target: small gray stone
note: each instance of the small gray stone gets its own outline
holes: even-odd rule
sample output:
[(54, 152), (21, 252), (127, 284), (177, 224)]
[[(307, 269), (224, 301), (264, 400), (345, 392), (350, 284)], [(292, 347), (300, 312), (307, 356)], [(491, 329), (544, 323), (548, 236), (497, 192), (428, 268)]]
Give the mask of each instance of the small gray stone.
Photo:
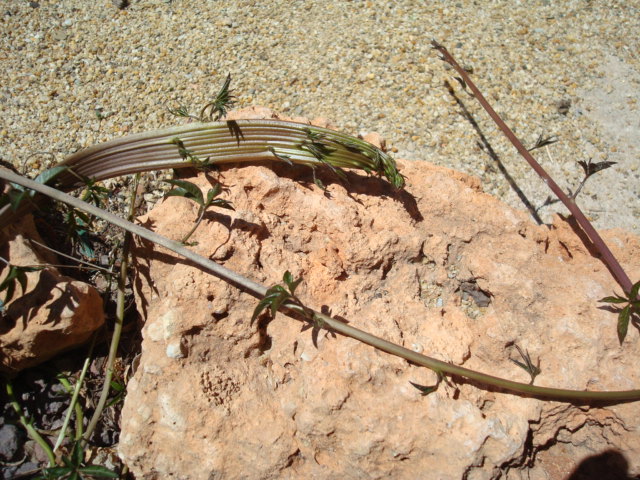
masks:
[(21, 438), (21, 433), (15, 425), (7, 424), (0, 427), (0, 459), (7, 462), (12, 460), (17, 453), (21, 445), (20, 436)]

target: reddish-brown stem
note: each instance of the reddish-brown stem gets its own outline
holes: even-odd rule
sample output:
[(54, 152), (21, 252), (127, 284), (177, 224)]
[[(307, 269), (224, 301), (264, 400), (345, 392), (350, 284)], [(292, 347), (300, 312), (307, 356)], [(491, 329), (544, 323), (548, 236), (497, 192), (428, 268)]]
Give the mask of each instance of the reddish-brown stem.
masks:
[(453, 67), (458, 73), (482, 106), (518, 151), (568, 209), (600, 254), (603, 261), (607, 266), (615, 279), (626, 293), (630, 293), (632, 282), (602, 238), (583, 213), (572, 198), (565, 194), (557, 184), (529, 152), (522, 143), (491, 106), (470, 78), (466, 71), (460, 66), (444, 46), (433, 40), (431, 45), (442, 54), (442, 59)]

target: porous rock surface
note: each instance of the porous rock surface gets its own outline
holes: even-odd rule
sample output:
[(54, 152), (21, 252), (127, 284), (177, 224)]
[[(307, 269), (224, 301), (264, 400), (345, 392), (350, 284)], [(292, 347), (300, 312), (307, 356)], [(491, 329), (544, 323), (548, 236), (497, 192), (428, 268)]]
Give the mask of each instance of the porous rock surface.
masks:
[[(5, 313), (0, 322), (0, 372), (11, 374), (44, 362), (61, 352), (85, 342), (95, 330), (104, 324), (103, 302), (97, 290), (89, 285), (61, 274), (53, 265), (58, 263), (54, 255), (34, 244), (32, 240), (43, 242), (35, 228), (31, 215), (27, 215), (0, 233), (0, 255), (13, 265), (22, 266), (47, 265), (44, 269), (26, 273), (27, 281), (25, 292), (17, 283), (12, 301), (7, 304)], [(4, 263), (0, 265), (0, 282), (8, 275), (9, 269)]]
[[(137, 296), (146, 319), (140, 364), (128, 387), (123, 413), (119, 453), (138, 479), (358, 479), (389, 478), (487, 479), (566, 479), (587, 457), (613, 451), (632, 475), (640, 472), (640, 446), (638, 402), (595, 408), (543, 401), (486, 390), (455, 379), (424, 398), (408, 381), (432, 385), (435, 374), (348, 338), (321, 333), (314, 347), (312, 330), (280, 313), (273, 321), (266, 314), (253, 324), (249, 320), (258, 301), (164, 250), (141, 241), (136, 248)], [(525, 382), (530, 378), (508, 358), (519, 359), (514, 343), (542, 362), (536, 385), (599, 390), (637, 388), (640, 382), (637, 366), (640, 337), (633, 327), (621, 348), (616, 337), (616, 315), (600, 308), (599, 299), (619, 289), (604, 265), (587, 250), (568, 222), (558, 217), (551, 227), (534, 225), (526, 216), (480, 191), (478, 179), (424, 162), (399, 161), (407, 182), (406, 192), (396, 192), (382, 180), (352, 173), (346, 186), (322, 175), (327, 193), (314, 186), (308, 169), (280, 165), (231, 167), (192, 179), (205, 191), (216, 177), (226, 186), (225, 196), (236, 209), (211, 211), (193, 237), (196, 252), (267, 286), (280, 282), (285, 269), (304, 279), (298, 293), (311, 308), (325, 308), (353, 325), (411, 349), (466, 367)], [(196, 218), (197, 207), (186, 199), (169, 197), (139, 222), (172, 239), (180, 240)], [(640, 277), (640, 240), (624, 231), (610, 231), (603, 234), (633, 280)]]

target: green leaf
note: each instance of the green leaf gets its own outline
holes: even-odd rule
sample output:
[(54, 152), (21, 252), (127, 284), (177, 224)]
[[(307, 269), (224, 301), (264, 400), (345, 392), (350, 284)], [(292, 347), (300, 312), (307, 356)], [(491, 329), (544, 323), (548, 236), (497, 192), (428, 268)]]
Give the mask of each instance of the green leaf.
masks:
[(420, 391), (422, 396), (425, 396), (436, 391), (443, 379), (443, 374), (440, 372), (436, 372), (437, 376), (437, 380), (435, 384), (430, 386), (425, 386), (417, 384), (413, 382), (409, 381), (410, 384)]
[(74, 445), (72, 453), (72, 459), (73, 463), (77, 466), (81, 465), (84, 459), (84, 450), (82, 447), (82, 443), (78, 440)]
[(56, 166), (47, 170), (46, 170), (38, 175), (35, 179), (36, 182), (43, 184), (47, 184), (57, 176), (64, 171), (69, 168), (65, 166)]
[(539, 367), (539, 359), (538, 361), (538, 365), (534, 364), (530, 357), (528, 351), (524, 351), (515, 343), (515, 347), (524, 361), (524, 363), (514, 359), (509, 359), (516, 365), (523, 369), (529, 374), (531, 379), (529, 384), (533, 385), (536, 377), (541, 373), (541, 369)]
[(9, 201), (11, 205), (11, 209), (15, 212), (17, 211), (20, 205), (25, 198), (33, 196), (33, 191), (30, 191), (14, 189), (8, 192)]
[(314, 182), (321, 190), (326, 191), (327, 189), (323, 182), (319, 179), (318, 178), (314, 178)]
[(168, 110), (172, 115), (180, 117), (191, 117), (186, 106), (180, 105), (178, 108), (174, 109), (169, 108)]
[(191, 153), (186, 147), (184, 143), (180, 138), (176, 137), (174, 137), (169, 143), (176, 145), (178, 148), (179, 154), (183, 160), (188, 160)]
[(633, 285), (629, 295), (629, 300), (633, 302), (635, 302), (638, 298), (638, 294), (640, 290), (640, 280)]
[(279, 160), (286, 163), (291, 166), (293, 166), (293, 163), (290, 156), (285, 154), (279, 153), (271, 146), (267, 147), (271, 153)]
[(124, 391), (125, 388), (123, 384), (114, 380), (113, 379), (110, 383), (110, 387), (117, 392), (121, 392)]
[(617, 327), (617, 331), (620, 344), (622, 344), (626, 336), (628, 331), (628, 327), (630, 319), (630, 305), (628, 305), (619, 313)]
[(206, 203), (210, 203), (210, 201), (221, 193), (222, 189), (221, 185), (217, 182), (212, 188), (208, 190), (207, 194), (207, 198), (208, 202)]
[(82, 200), (93, 204), (101, 208), (106, 198), (108, 197), (109, 191), (108, 189), (104, 187), (97, 184), (96, 180), (88, 177), (81, 177), (85, 183), (85, 189), (81, 198)]
[(261, 314), (263, 310), (269, 306), (273, 299), (268, 296), (265, 296), (258, 304), (254, 310), (254, 312), (251, 319), (251, 324), (254, 324), (253, 323), (257, 317)]
[(210, 109), (208, 117), (210, 121), (217, 121), (227, 113), (227, 110), (233, 106), (235, 102), (235, 97), (230, 94), (229, 88), (231, 80), (231, 76), (229, 73), (222, 87), (214, 100), (203, 107), (200, 113), (201, 122), (206, 120), (205, 112)]
[(628, 299), (616, 296), (617, 297), (609, 296), (599, 300), (601, 302), (614, 303), (618, 304), (620, 303), (624, 303), (628, 302)]
[(300, 148), (308, 151), (319, 160), (324, 160), (328, 156), (335, 152), (335, 149), (331, 148), (324, 144), (317, 141), (307, 142), (309, 141), (304, 141), (300, 144)]
[(294, 280), (293, 276), (292, 275), (289, 271), (286, 271), (283, 277), (283, 280), (288, 287), (289, 288), (289, 292), (293, 295), (294, 294), (297, 287), (301, 282), (302, 278), (297, 279), (299, 280)]
[(173, 189), (165, 195), (166, 197), (173, 196), (179, 196), (190, 199), (195, 202), (200, 206), (204, 206), (204, 201), (202, 193), (199, 187), (193, 183), (188, 181), (182, 180), (173, 179), (169, 180), (164, 181), (178, 187)]
[(230, 210), (235, 211), (235, 210), (231, 203), (226, 200), (222, 199), (216, 199), (212, 201), (210, 205), (213, 206), (221, 208), (229, 209)]
[(45, 476), (40, 478), (56, 478), (61, 477), (64, 475), (68, 475), (73, 469), (69, 467), (51, 467), (43, 470)]
[(27, 277), (24, 268), (17, 268), (18, 272), (16, 276), (16, 280), (18, 281), (21, 286), (22, 292), (24, 293), (26, 289), (27, 285)]
[(89, 475), (97, 477), (108, 478), (117, 478), (120, 476), (114, 472), (103, 466), (93, 465), (88, 465), (90, 466), (83, 467), (79, 469), (80, 473)]
[(277, 313), (277, 312), (282, 305), (290, 298), (289, 294), (285, 292), (286, 293), (281, 293), (276, 297), (275, 297), (271, 303), (271, 314), (274, 319)]

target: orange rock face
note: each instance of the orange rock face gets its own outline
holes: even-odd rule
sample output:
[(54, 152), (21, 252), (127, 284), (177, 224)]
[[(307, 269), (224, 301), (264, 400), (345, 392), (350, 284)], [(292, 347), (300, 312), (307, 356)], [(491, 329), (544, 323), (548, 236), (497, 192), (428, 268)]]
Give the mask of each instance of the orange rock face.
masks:
[[(640, 420), (637, 403), (594, 408), (547, 402), (489, 391), (455, 379), (425, 398), (409, 383), (432, 384), (435, 374), (352, 340), (320, 332), (316, 349), (310, 328), (280, 313), (273, 321), (265, 314), (252, 324), (250, 318), (258, 301), (163, 250), (141, 242), (136, 249), (138, 303), (146, 317), (141, 363), (129, 385), (123, 413), (119, 452), (138, 479), (301, 479), (435, 478), (439, 479), (560, 478), (571, 473), (584, 458), (612, 449), (625, 456), (630, 473), (640, 473)], [(231, 167), (192, 179), (205, 191), (214, 177), (223, 183), (236, 212), (212, 209), (193, 237), (196, 252), (267, 286), (280, 282), (286, 269), (304, 280), (297, 291), (308, 306), (345, 318), (353, 325), (411, 349), (457, 364), (526, 383), (529, 376), (509, 359), (519, 359), (515, 344), (527, 350), (542, 366), (536, 385), (596, 390), (637, 388), (640, 384), (637, 362), (640, 337), (634, 328), (621, 348), (616, 337), (616, 316), (596, 301), (618, 289), (604, 265), (590, 254), (567, 223), (558, 217), (552, 226), (536, 226), (528, 218), (481, 191), (478, 179), (426, 163), (402, 161), (398, 163), (407, 180), (406, 191), (396, 192), (382, 180), (350, 172), (348, 185), (337, 183), (329, 173), (322, 177), (326, 193), (314, 185), (309, 169), (279, 165)], [(170, 197), (139, 222), (178, 241), (196, 220), (196, 206), (185, 199)], [(640, 278), (640, 240), (622, 231), (606, 232), (605, 237), (633, 280)]]
[[(42, 270), (27, 273), (27, 287), (24, 292), (21, 287), (17, 285), (12, 301), (6, 306), (6, 316), (0, 320), (0, 371), (10, 374), (42, 363), (63, 351), (83, 343), (104, 323), (104, 315), (102, 299), (96, 289), (87, 284), (61, 275), (55, 267), (48, 267)], [(30, 266), (57, 263), (55, 257), (47, 251), (32, 244), (30, 240), (42, 241), (34, 227), (32, 217), (28, 216), (19, 223), (0, 233), (0, 245), (2, 245), (2, 256), (16, 266)], [(9, 269), (3, 264), (0, 273), (0, 282), (7, 276)]]

